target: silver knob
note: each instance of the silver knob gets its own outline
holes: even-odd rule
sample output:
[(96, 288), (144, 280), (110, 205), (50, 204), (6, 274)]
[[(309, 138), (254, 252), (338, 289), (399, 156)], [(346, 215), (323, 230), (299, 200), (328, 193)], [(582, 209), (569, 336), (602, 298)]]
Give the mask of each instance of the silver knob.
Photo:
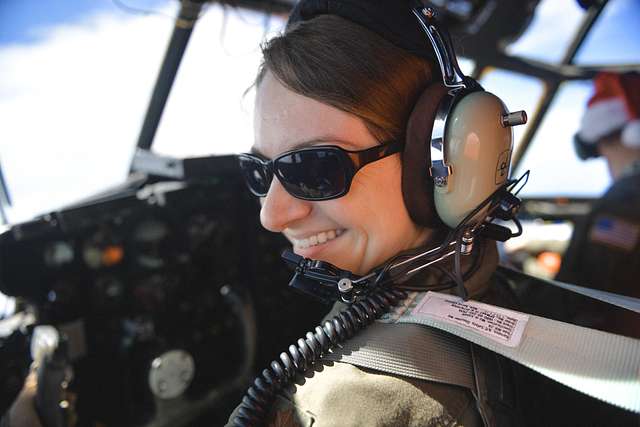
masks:
[(183, 350), (172, 350), (162, 354), (153, 360), (148, 375), (148, 380), (149, 386), (154, 395), (161, 399), (173, 399), (183, 394), (190, 385), (193, 379), (195, 372), (195, 363), (193, 357), (187, 352)]
[(349, 292), (353, 289), (353, 285), (351, 280), (347, 278), (343, 278), (339, 280), (338, 285), (338, 289), (341, 293), (345, 293)]
[(460, 250), (462, 255), (469, 255), (473, 249), (474, 237), (472, 233), (466, 230), (461, 239), (461, 245)]
[(526, 124), (528, 119), (525, 111), (523, 110), (509, 113), (501, 115), (501, 123), (502, 127), (511, 127)]

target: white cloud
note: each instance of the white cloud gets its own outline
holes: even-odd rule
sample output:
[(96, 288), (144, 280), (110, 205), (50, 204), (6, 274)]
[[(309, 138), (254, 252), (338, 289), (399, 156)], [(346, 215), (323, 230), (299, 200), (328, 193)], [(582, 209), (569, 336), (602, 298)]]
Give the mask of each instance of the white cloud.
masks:
[(545, 117), (522, 163), (520, 171), (528, 169), (532, 171), (529, 183), (522, 192), (523, 195), (531, 197), (555, 196), (592, 197), (601, 195), (611, 183), (605, 161), (601, 159), (582, 161), (578, 159), (573, 148), (572, 139), (578, 128), (591, 88), (589, 84), (585, 82), (565, 83), (557, 95), (555, 101)]
[[(259, 43), (265, 34), (263, 27), (264, 16), (250, 12), (228, 9), (225, 33), (221, 33), (224, 17), (223, 13), (207, 13), (196, 26), (192, 40), (177, 79), (165, 113), (166, 118), (160, 125), (154, 147), (160, 152), (176, 155), (199, 155), (245, 151), (253, 144), (252, 120), (253, 98), (249, 93), (245, 98), (242, 93), (250, 87), (254, 80), (260, 59)], [(273, 19), (271, 29), (275, 30), (282, 24), (281, 20)], [(190, 51), (199, 53), (190, 55)]]
[(529, 58), (552, 62), (558, 62), (574, 36), (584, 15), (584, 11), (577, 4), (576, 0), (542, 0), (536, 9), (532, 22), (520, 39), (508, 46), (507, 51), (512, 54), (525, 56)]
[[(28, 45), (13, 45), (0, 48), (0, 158), (15, 206), (8, 211), (13, 221), (22, 220), (89, 195), (105, 187), (122, 182), (126, 174), (153, 85), (173, 27), (171, 1), (162, 15), (122, 17), (119, 11), (88, 16), (82, 22), (50, 28), (39, 42)], [(245, 150), (251, 143), (250, 111), (241, 109), (242, 92), (252, 81), (258, 61), (257, 44), (263, 34), (260, 16), (244, 11), (242, 21), (235, 12), (229, 13), (223, 47), (220, 43), (221, 7), (212, 7), (197, 25), (158, 133), (157, 147), (168, 154), (204, 154)]]

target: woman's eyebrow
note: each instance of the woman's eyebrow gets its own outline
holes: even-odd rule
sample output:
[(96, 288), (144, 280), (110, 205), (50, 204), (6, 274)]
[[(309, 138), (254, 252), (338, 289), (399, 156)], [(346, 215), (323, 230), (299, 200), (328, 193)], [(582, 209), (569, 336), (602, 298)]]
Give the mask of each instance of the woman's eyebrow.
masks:
[[(362, 148), (355, 143), (341, 138), (330, 136), (323, 136), (321, 137), (314, 138), (307, 140), (301, 141), (290, 146), (286, 151), (290, 151), (304, 148), (311, 147), (318, 145), (338, 145), (346, 149), (350, 148), (355, 149)], [(257, 147), (253, 146), (250, 149), (250, 153), (267, 158)]]
[(315, 138), (296, 144), (295, 148), (302, 148), (314, 146), (319, 145), (336, 145), (340, 146), (344, 148), (358, 148), (359, 146), (354, 142), (338, 137), (329, 135)]

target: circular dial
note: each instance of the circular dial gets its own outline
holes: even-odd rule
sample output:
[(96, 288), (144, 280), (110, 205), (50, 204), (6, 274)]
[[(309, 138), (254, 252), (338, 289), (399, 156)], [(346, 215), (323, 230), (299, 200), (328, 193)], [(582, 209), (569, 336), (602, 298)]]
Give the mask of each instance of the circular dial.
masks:
[(172, 350), (164, 353), (152, 361), (149, 373), (149, 386), (155, 396), (162, 399), (170, 399), (180, 396), (189, 386), (193, 378), (195, 371), (195, 364), (193, 358), (188, 352), (181, 350)]
[(133, 233), (134, 254), (137, 264), (142, 267), (148, 269), (155, 269), (163, 267), (165, 263), (167, 245), (167, 241), (170, 236), (170, 229), (167, 223), (160, 220), (151, 218), (153, 219), (148, 219), (137, 225)]
[(65, 241), (56, 241), (46, 245), (44, 252), (44, 261), (47, 266), (55, 268), (63, 266), (70, 263), (74, 260), (74, 250), (71, 244)]
[(124, 256), (124, 250), (119, 237), (111, 228), (105, 226), (94, 233), (87, 238), (82, 247), (82, 257), (85, 263), (90, 269), (95, 270), (107, 267), (111, 267), (120, 264)]

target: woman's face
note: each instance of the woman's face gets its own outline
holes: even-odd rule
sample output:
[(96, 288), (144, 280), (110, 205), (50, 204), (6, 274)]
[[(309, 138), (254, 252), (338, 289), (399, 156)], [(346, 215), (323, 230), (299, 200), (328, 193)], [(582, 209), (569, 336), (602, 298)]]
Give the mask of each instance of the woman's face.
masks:
[[(401, 193), (401, 165), (399, 153), (365, 166), (355, 175), (349, 193), (338, 199), (314, 202), (297, 199), (287, 193), (278, 180), (274, 177), (266, 197), (261, 199), (261, 223), (267, 230), (283, 233), (292, 244), (295, 253), (304, 257), (325, 261), (358, 274), (365, 274), (399, 252), (423, 244), (429, 232), (410, 221)], [(295, 93), (284, 87), (269, 71), (258, 86), (254, 118), (255, 143), (253, 150), (271, 159), (283, 152), (310, 145), (337, 145), (348, 150), (360, 150), (376, 146), (378, 143), (359, 118), (333, 107)]]

